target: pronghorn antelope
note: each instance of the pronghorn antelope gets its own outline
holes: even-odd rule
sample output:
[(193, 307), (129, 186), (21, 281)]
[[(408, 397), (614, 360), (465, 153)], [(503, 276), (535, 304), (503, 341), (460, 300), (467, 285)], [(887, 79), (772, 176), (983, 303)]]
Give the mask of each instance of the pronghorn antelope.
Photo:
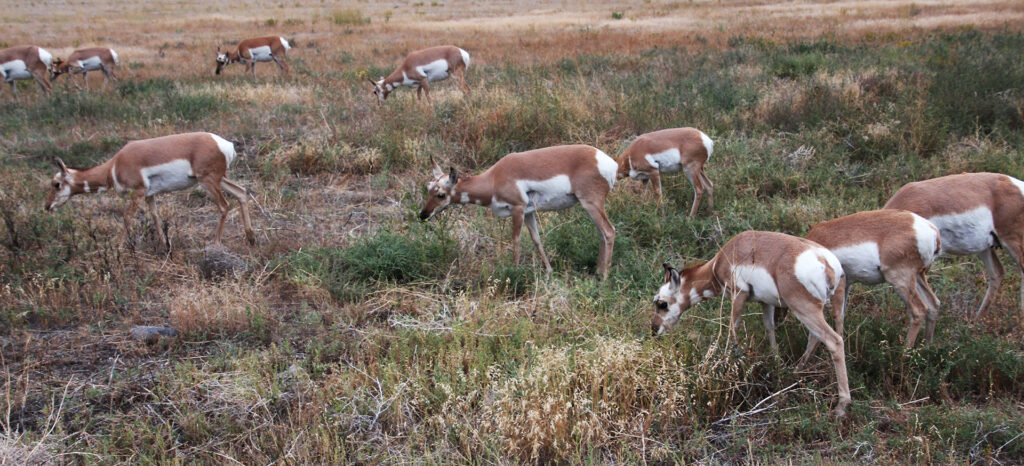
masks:
[(378, 98), (378, 105), (382, 105), (389, 94), (401, 86), (417, 87), (417, 98), (421, 99), (424, 91), (429, 103), (430, 99), (428, 83), (447, 79), (450, 76), (454, 75), (464, 93), (468, 93), (469, 89), (465, 79), (465, 74), (470, 62), (469, 53), (462, 49), (454, 46), (437, 46), (411, 52), (396, 70), (386, 77), (382, 77), (377, 81), (370, 80), (374, 87), (373, 94)]
[(0, 50), (0, 76), (5, 82), (9, 83), (15, 98), (17, 98), (16, 80), (35, 79), (44, 93), (50, 93), (51, 85), (45, 78), (47, 74), (52, 68), (52, 55), (46, 50), (36, 46), (19, 46)]
[(659, 205), (662, 201), (662, 192), (660, 174), (676, 173), (682, 170), (696, 192), (689, 216), (695, 216), (706, 190), (709, 212), (713, 207), (713, 185), (706, 175), (704, 167), (713, 151), (713, 141), (703, 132), (694, 128), (685, 127), (661, 130), (643, 134), (633, 141), (619, 157), (617, 178), (629, 177), (646, 182), (650, 180), (657, 193)]
[(69, 78), (75, 86), (80, 88), (73, 78), (74, 74), (81, 74), (86, 89), (88, 89), (87, 72), (100, 70), (104, 78), (104, 88), (108, 83), (109, 79), (117, 80), (114, 70), (119, 61), (117, 53), (112, 48), (96, 47), (76, 50), (64, 60), (60, 58), (54, 58), (50, 81), (54, 80), (62, 74), (69, 73)]
[(240, 42), (234, 51), (221, 52), (221, 48), (218, 45), (215, 74), (220, 74), (223, 68), (232, 63), (239, 62), (246, 65), (249, 72), (255, 79), (254, 68), (255, 62), (267, 62), (274, 61), (283, 72), (290, 73), (290, 68), (285, 59), (286, 52), (292, 48), (285, 38), (278, 36), (268, 36), (246, 39)]
[[(1024, 271), (1024, 182), (1006, 175), (993, 173), (965, 173), (909, 183), (900, 188), (883, 208), (909, 210), (930, 220), (940, 231), (942, 244), (941, 254), (966, 255), (973, 254), (980, 257), (986, 269), (988, 289), (975, 315), (983, 314), (993, 301), (1003, 278), (1003, 269), (995, 253), (995, 248), (1001, 246), (1010, 254), (1020, 270)], [(1022, 317), (1024, 319), (1024, 281), (1020, 292)]]
[(762, 303), (765, 327), (773, 350), (777, 351), (774, 335), (775, 308), (789, 308), (799, 321), (807, 327), (812, 336), (822, 341), (831, 353), (838, 383), (839, 398), (835, 411), (836, 417), (843, 417), (851, 400), (847, 377), (843, 339), (825, 320), (823, 312), (825, 301), (831, 300), (834, 313), (843, 306), (844, 294), (835, 291), (845, 286), (845, 276), (838, 258), (826, 248), (809, 240), (773, 232), (747, 231), (735, 236), (708, 262), (691, 266), (680, 272), (665, 262), (665, 280), (654, 300), (654, 314), (652, 318), (652, 332), (657, 336), (672, 327), (684, 311), (703, 300), (729, 292), (732, 298), (732, 308), (729, 327), (730, 338), (737, 342), (736, 331), (744, 305), (748, 300)]
[[(888, 281), (910, 309), (910, 326), (905, 341), (906, 348), (913, 347), (924, 318), (926, 340), (930, 342), (933, 338), (939, 303), (926, 280), (925, 274), (939, 252), (941, 242), (938, 229), (926, 219), (909, 211), (897, 210), (877, 210), (857, 213), (817, 224), (805, 237), (831, 250), (840, 260), (847, 278), (846, 288), (836, 291), (844, 293), (843, 308), (838, 310), (835, 329), (842, 336), (846, 303), (851, 283), (879, 284)], [(805, 355), (809, 357), (817, 341), (812, 339)]]
[(206, 189), (220, 209), (221, 216), (213, 243), (219, 245), (230, 206), (224, 195), (226, 191), (240, 202), (246, 236), (251, 245), (255, 240), (250, 221), (246, 190), (225, 177), (226, 171), (236, 156), (234, 144), (212, 133), (199, 132), (173, 135), (129, 142), (109, 160), (100, 165), (86, 169), (69, 168), (58, 157), (55, 161), (60, 169), (52, 179), (52, 188), (45, 204), (46, 210), (52, 210), (66, 203), (71, 196), (86, 193), (100, 193), (111, 189), (131, 193), (132, 198), (126, 213), (126, 219), (139, 207), (139, 202), (145, 198), (149, 213), (164, 245), (170, 247), (154, 203), (154, 196), (161, 193), (187, 189), (199, 183)]
[(607, 278), (615, 234), (615, 230), (608, 218), (605, 209), (605, 200), (615, 181), (615, 161), (603, 152), (586, 144), (550, 147), (507, 155), (481, 174), (461, 179), (452, 167), (447, 175), (434, 163), (433, 180), (427, 184), (428, 197), (419, 217), (424, 221), (451, 204), (473, 204), (489, 207), (497, 217), (512, 217), (513, 261), (518, 264), (520, 236), (524, 222), (536, 247), (549, 274), (552, 268), (543, 248), (537, 226), (536, 212), (566, 209), (578, 203), (586, 210), (600, 233), (601, 239), (597, 269), (602, 278)]

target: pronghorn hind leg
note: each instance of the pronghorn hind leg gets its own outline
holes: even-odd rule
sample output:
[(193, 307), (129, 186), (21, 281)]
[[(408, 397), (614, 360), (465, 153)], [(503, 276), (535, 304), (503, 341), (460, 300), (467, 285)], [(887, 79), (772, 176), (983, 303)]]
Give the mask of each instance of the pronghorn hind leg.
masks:
[(525, 215), (524, 220), (531, 237), (540, 255), (548, 275), (552, 274), (552, 268), (545, 252), (543, 246), (539, 233), (537, 224), (536, 213), (532, 212)]
[(703, 167), (702, 166), (699, 172), (698, 177), (705, 190), (707, 196), (708, 202), (707, 201), (709, 215), (713, 210), (713, 184), (707, 176)]
[(226, 219), (230, 210), (230, 205), (225, 198), (219, 180), (213, 180), (206, 177), (201, 183), (211, 196), (221, 211), (221, 216), (217, 227), (213, 244), (217, 245), (221, 244), (223, 230)]
[(251, 246), (255, 243), (255, 237), (251, 223), (250, 214), (248, 204), (248, 191), (230, 180), (226, 178), (222, 178), (221, 183), (221, 187), (230, 194), (238, 199), (243, 220), (247, 240)]
[(921, 270), (918, 274), (916, 280), (919, 295), (923, 298), (927, 307), (927, 313), (925, 325), (925, 338), (928, 343), (933, 342), (935, 326), (937, 320), (938, 310), (940, 303), (937, 297), (932, 290), (925, 277), (925, 270)]
[(981, 258), (986, 270), (986, 277), (988, 286), (982, 302), (974, 316), (976, 318), (985, 313), (987, 309), (994, 300), (1002, 281), (1004, 274), (1003, 268), (995, 253), (994, 248), (989, 248), (977, 255)]
[(805, 325), (811, 334), (810, 338), (814, 337), (821, 340), (831, 354), (835, 370), (838, 387), (838, 401), (834, 412), (837, 418), (843, 418), (847, 407), (851, 400), (845, 361), (845, 354), (843, 338), (827, 324), (824, 317), (822, 304), (799, 299), (794, 302), (789, 302), (792, 311), (799, 321)]
[(600, 203), (589, 201), (580, 200), (582, 206), (591, 218), (599, 232), (601, 239), (597, 268), (597, 272), (601, 275), (602, 279), (607, 279), (608, 276), (616, 232), (607, 215), (604, 204), (604, 195), (600, 199)]
[(692, 170), (683, 170), (686, 177), (691, 184), (694, 190), (694, 197), (689, 216), (695, 216), (701, 201), (702, 201), (704, 188), (699, 176), (699, 174), (695, 176)]
[(513, 221), (512, 230), (513, 252), (513, 265), (518, 265), (519, 261), (519, 254), (520, 238), (525, 216), (524, 212), (525, 208), (522, 206), (516, 206), (512, 208), (512, 223)]

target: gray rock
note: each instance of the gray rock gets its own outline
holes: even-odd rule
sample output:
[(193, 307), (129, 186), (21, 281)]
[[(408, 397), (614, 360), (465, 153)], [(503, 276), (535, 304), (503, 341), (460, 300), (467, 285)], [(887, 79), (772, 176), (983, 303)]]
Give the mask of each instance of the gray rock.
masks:
[(152, 344), (158, 341), (162, 337), (173, 337), (177, 335), (177, 331), (168, 327), (146, 326), (136, 326), (131, 329), (130, 333), (133, 338), (143, 341), (148, 344)]
[(242, 258), (230, 252), (224, 246), (206, 247), (202, 252), (202, 256), (198, 258), (197, 264), (202, 274), (205, 279), (212, 279), (227, 276), (238, 276), (246, 272), (248, 265)]

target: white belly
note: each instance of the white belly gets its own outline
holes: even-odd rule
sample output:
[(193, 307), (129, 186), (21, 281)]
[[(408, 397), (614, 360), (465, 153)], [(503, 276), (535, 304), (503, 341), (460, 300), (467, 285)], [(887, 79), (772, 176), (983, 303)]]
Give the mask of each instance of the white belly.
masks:
[(878, 246), (875, 242), (866, 242), (855, 245), (832, 249), (833, 254), (837, 256), (847, 277), (848, 281), (869, 284), (878, 284), (883, 282), (884, 278), (880, 270), (881, 266), (880, 257)]
[(5, 77), (5, 81), (21, 80), (34, 78), (32, 74), (28, 69), (24, 61), (19, 59), (3, 63), (0, 67), (3, 69)]
[(992, 234), (994, 230), (994, 224), (991, 211), (986, 206), (958, 214), (945, 215), (928, 218), (940, 231), (942, 253), (958, 255), (977, 254), (993, 246), (994, 242)]
[(150, 196), (161, 193), (185, 189), (195, 185), (197, 181), (193, 175), (192, 168), (190, 162), (186, 160), (177, 160), (171, 162), (141, 169), (140, 171), (142, 178), (147, 190), (145, 195)]
[(680, 152), (677, 147), (658, 153), (645, 155), (645, 158), (651, 166), (657, 167), (660, 173), (676, 173), (682, 169)]
[(268, 62), (273, 60), (270, 46), (262, 46), (260, 47), (250, 48), (249, 52), (251, 55), (253, 60), (259, 62)]
[(746, 291), (749, 295), (748, 300), (765, 303), (776, 306), (785, 306), (779, 296), (778, 290), (773, 278), (763, 267), (752, 265), (737, 265), (732, 268), (732, 277), (734, 286), (737, 291)]
[(439, 59), (425, 65), (416, 67), (417, 71), (426, 77), (428, 82), (440, 81), (449, 78), (449, 68), (447, 60)]
[(539, 181), (531, 180), (518, 180), (517, 185), (522, 193), (526, 206), (525, 212), (561, 210), (575, 205), (578, 201), (572, 190), (571, 183), (567, 175), (559, 175), (548, 179)]
[(86, 71), (95, 71), (101, 69), (102, 62), (98, 56), (94, 56), (83, 60), (79, 60), (78, 63), (79, 67)]

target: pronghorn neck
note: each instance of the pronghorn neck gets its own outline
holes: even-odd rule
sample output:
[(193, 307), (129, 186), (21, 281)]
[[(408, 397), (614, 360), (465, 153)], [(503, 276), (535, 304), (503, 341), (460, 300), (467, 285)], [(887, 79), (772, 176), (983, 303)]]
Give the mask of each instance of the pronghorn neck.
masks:
[(721, 295), (722, 291), (722, 282), (716, 277), (714, 269), (715, 259), (710, 261), (692, 266), (684, 270), (682, 274), (683, 284), (680, 291), (685, 294), (689, 294), (692, 300), (696, 295), (700, 300), (716, 296)]
[(92, 193), (101, 192), (115, 188), (112, 171), (112, 160), (100, 165), (88, 169), (80, 170), (69, 169), (69, 174), (76, 187), (85, 193)]
[(452, 189), (452, 201), (462, 204), (474, 204), (484, 206), (488, 206), (492, 203), (492, 199), (494, 195), (493, 183), (488, 179), (482, 175), (476, 175), (459, 180)]

